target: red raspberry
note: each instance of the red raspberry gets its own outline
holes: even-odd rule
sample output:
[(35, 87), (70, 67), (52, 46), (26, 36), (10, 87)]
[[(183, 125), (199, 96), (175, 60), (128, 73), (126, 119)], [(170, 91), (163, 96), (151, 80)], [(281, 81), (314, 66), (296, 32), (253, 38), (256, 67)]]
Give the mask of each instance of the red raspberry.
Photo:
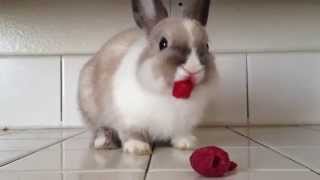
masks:
[(230, 161), (227, 151), (226, 153), (223, 149), (213, 146), (207, 146), (209, 147), (205, 147), (195, 150), (193, 153), (190, 158), (190, 162), (193, 169), (200, 174), (206, 177), (219, 177), (223, 176), (228, 172), (234, 170), (237, 166), (237, 164), (231, 161)]
[(190, 78), (188, 79), (177, 81), (175, 82), (174, 85), (173, 89), (172, 94), (174, 97), (179, 98), (186, 99), (190, 97), (193, 89), (194, 85), (191, 79)]

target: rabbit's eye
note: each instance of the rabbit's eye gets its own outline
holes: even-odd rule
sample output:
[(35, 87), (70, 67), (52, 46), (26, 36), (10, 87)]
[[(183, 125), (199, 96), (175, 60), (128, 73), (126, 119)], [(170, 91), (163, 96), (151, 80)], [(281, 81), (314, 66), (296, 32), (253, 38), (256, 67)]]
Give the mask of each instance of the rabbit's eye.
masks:
[(209, 44), (207, 42), (206, 47), (208, 51), (209, 49)]
[(165, 39), (167, 38), (162, 37), (159, 44), (159, 49), (162, 50), (166, 48), (167, 48), (168, 44), (167, 40)]

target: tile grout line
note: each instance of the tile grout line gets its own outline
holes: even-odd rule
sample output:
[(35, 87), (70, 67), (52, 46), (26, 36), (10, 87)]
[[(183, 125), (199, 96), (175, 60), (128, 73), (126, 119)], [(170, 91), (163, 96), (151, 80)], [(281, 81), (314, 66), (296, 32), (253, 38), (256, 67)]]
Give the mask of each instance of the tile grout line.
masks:
[(15, 130), (8, 130), (8, 131), (2, 134), (0, 134), (0, 138), (2, 136), (16, 134), (18, 134), (29, 131), (27, 130), (17, 130), (19, 131)]
[(14, 133), (16, 132), (6, 132), (2, 134), (0, 134), (0, 138), (2, 136), (9, 135)]
[(64, 57), (60, 56), (60, 122), (62, 126), (63, 122), (63, 90), (64, 86), (63, 79), (63, 58)]
[(320, 175), (320, 172), (318, 172), (307, 165), (292, 158), (286, 154), (279, 151), (270, 146), (267, 145), (259, 141), (252, 138), (251, 137), (241, 133), (242, 132), (239, 132), (229, 127), (226, 128), (228, 129), (234, 133), (246, 138), (262, 146), (263, 147), (264, 147), (272, 151), (273, 152), (278, 154), (287, 159), (288, 159), (293, 162), (305, 168), (318, 175)]
[(152, 152), (149, 157), (147, 166), (145, 170), (144, 177), (143, 179), (146, 180), (147, 176), (148, 172), (149, 174), (149, 170), (151, 163), (152, 158), (155, 148), (155, 144), (153, 144), (152, 147)]
[[(64, 121), (63, 120), (63, 109), (64, 103), (63, 104), (64, 97), (63, 99), (64, 93), (64, 70), (63, 55), (60, 55), (60, 124), (61, 122), (60, 126), (63, 126)], [(63, 142), (60, 147), (61, 149), (60, 160), (61, 162), (60, 161), (61, 172), (62, 172), (63, 168)], [(61, 173), (61, 180), (65, 179), (64, 178), (64, 177), (63, 173)]]
[(82, 132), (75, 134), (66, 138), (63, 138), (57, 141), (41, 147), (23, 154), (11, 159), (12, 160), (5, 161), (2, 163), (0, 163), (0, 168), (14, 162), (29, 156), (34, 154), (38, 152), (48, 148), (64, 141), (70, 139), (74, 137), (85, 133), (87, 131), (82, 131)]
[[(249, 128), (256, 127), (270, 127), (268, 128), (273, 127), (277, 128), (286, 127), (301, 127), (301, 125), (295, 124), (253, 124), (249, 126), (243, 125), (223, 125), (219, 126), (213, 125), (209, 126), (211, 125), (207, 125), (203, 128), (208, 128), (223, 127), (231, 127), (246, 128), (251, 127)], [(305, 126), (304, 124), (303, 126)]]
[[(31, 140), (35, 139), (31, 137), (27, 138), (20, 138), (22, 137), (18, 138), (16, 137), (14, 138), (7, 138), (2, 136), (9, 135), (13, 135), (13, 134), (17, 135), (25, 133), (31, 134), (40, 133), (38, 132), (34, 132), (38, 130), (39, 129), (32, 129), (30, 130), (19, 130), (19, 132), (12, 132), (5, 134), (0, 134), (0, 140)], [(53, 140), (58, 138), (55, 137), (47, 137), (43, 138), (38, 138), (41, 140)], [(82, 128), (80, 128), (84, 130), (83, 131), (86, 129)], [(56, 129), (60, 129), (62, 128), (58, 128)], [(68, 129), (70, 128), (65, 128)], [(64, 129), (63, 127), (62, 129)], [(2, 151), (1, 149), (0, 151)]]
[(318, 132), (319, 134), (320, 130), (320, 129), (315, 129), (311, 127), (302, 126), (298, 126), (306, 130), (309, 130), (314, 132)]
[[(281, 171), (296, 172), (310, 172), (303, 169), (304, 170), (296, 169), (284, 169), (286, 168), (282, 169), (265, 169), (261, 168), (263, 169), (249, 169), (245, 172), (273, 172), (278, 171), (283, 172)], [(154, 173), (163, 172), (194, 172), (194, 170), (190, 169), (158, 169), (154, 170), (150, 170), (150, 172)]]
[(248, 64), (248, 53), (245, 53), (245, 58), (246, 70), (245, 68), (246, 74), (246, 109), (247, 123), (246, 121), (248, 127), (249, 124), (250, 126), (250, 104), (249, 89), (249, 72), (248, 67), (249, 69)]
[[(218, 49), (217, 48), (216, 53), (221, 54), (237, 54), (241, 53), (260, 54), (280, 53), (319, 53), (320, 49), (269, 49), (265, 50), (261, 49), (253, 49), (249, 50), (241, 49)], [(62, 56), (91, 56), (95, 54), (95, 52), (86, 52), (74, 53), (70, 52), (68, 53), (20, 53), (16, 54), (8, 53), (2, 53), (0, 54), (0, 58), (15, 57), (23, 57), (21, 56), (33, 57), (38, 56), (43, 57)]]
[(17, 172), (38, 173), (54, 173), (58, 174), (59, 173), (63, 174), (68, 173), (108, 173), (117, 172), (134, 173), (141, 173), (145, 172), (141, 169), (99, 169), (101, 170), (91, 169), (87, 170), (81, 169), (61, 170), (56, 170), (56, 169), (54, 170), (8, 170), (0, 171), (0, 173), (3, 172), (8, 172), (13, 173)]
[[(229, 50), (223, 49), (219, 49), (215, 51), (218, 54), (241, 54), (245, 53), (252, 54), (261, 54), (280, 53), (320, 53), (320, 49), (272, 49), (262, 50), (256, 49), (258, 50), (249, 50), (233, 49)], [(15, 54), (7, 53), (2, 53), (0, 54), (0, 58), (17, 57), (21, 57), (25, 56), (30, 57), (45, 57), (64, 56), (92, 56), (96, 53), (94, 52), (93, 52), (73, 53), (69, 52), (71, 53), (37, 53), (39, 54), (31, 53), (28, 54), (24, 53)]]
[(60, 146), (60, 150), (61, 148), (60, 153), (60, 166), (61, 176), (61, 180), (64, 180), (64, 174), (62, 173), (64, 168), (64, 160), (63, 162), (64, 158), (63, 156), (64, 154), (64, 143), (61, 143)]
[(172, 0), (169, 0), (169, 12), (170, 12), (169, 16), (172, 16), (172, 4), (173, 4)]

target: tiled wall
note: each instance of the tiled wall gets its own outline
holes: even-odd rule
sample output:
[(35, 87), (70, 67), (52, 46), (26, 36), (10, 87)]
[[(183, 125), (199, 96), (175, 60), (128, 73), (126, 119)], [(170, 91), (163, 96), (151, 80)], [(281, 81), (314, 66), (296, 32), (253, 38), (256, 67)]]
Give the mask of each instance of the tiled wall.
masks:
[(320, 53), (272, 53), (268, 54), (249, 54), (248, 56), (249, 98), (250, 120), (256, 124), (268, 124), (272, 123), (277, 124), (302, 124), (306, 123), (315, 124), (320, 124)]
[[(211, 104), (204, 121), (204, 125), (246, 125), (249, 116), (250, 124), (319, 124), (320, 90), (320, 53), (256, 53), (242, 54), (218, 53), (216, 62), (221, 80), (217, 88), (212, 90), (216, 92), (216, 100)], [(77, 106), (77, 86), (79, 71), (82, 66), (90, 57), (86, 55), (67, 55), (65, 56), (26, 56), (0, 57), (0, 80), (1, 84), (0, 109), (1, 118), (0, 126), (57, 126), (61, 125), (70, 126), (81, 126), (81, 119)]]
[[(320, 3), (313, 1), (248, 1), (217, 0), (213, 2), (208, 29), (218, 55), (216, 61), (221, 79), (217, 89), (212, 89), (217, 92), (216, 100), (211, 105), (204, 120), (204, 125), (225, 125), (270, 124), (320, 124), (319, 114), (320, 99), (320, 43), (320, 25), (317, 20), (320, 15)], [(13, 127), (34, 126), (80, 126), (81, 122), (76, 102), (78, 74), (81, 67), (89, 58), (105, 41), (119, 30), (133, 25), (129, 4), (129, 0), (99, 0), (87, 1), (83, 0), (57, 1), (44, 0), (40, 1), (10, 1), (0, 0), (0, 127), (7, 126)], [(170, 10), (171, 14), (179, 16), (181, 10), (177, 0), (167, 0), (166, 5)]]
[(0, 126), (55, 126), (60, 125), (60, 89), (61, 85), (60, 80), (60, 56), (42, 56), (44, 57), (32, 56), (28, 57), (25, 56), (21, 57), (0, 57), (0, 85), (1, 89), (0, 102)]

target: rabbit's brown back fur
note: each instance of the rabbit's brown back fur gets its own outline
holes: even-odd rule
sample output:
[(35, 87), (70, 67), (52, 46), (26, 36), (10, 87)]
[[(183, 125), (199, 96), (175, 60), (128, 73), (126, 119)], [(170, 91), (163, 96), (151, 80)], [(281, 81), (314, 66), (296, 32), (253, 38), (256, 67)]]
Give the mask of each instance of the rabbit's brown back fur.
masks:
[[(121, 60), (131, 46), (137, 39), (141, 37), (141, 30), (136, 28), (132, 28), (119, 33), (112, 38), (90, 59), (84, 66), (81, 71), (81, 75), (79, 80), (80, 86), (85, 87), (79, 89), (79, 98), (80, 108), (83, 115), (86, 123), (90, 126), (95, 129), (98, 124), (99, 117), (96, 117), (97, 114), (101, 114), (102, 111), (105, 111), (104, 107), (107, 106), (103, 100), (107, 96), (111, 96), (112, 90), (111, 80), (121, 61)], [(112, 103), (110, 100), (108, 103)], [(108, 98), (111, 100), (112, 98)]]

